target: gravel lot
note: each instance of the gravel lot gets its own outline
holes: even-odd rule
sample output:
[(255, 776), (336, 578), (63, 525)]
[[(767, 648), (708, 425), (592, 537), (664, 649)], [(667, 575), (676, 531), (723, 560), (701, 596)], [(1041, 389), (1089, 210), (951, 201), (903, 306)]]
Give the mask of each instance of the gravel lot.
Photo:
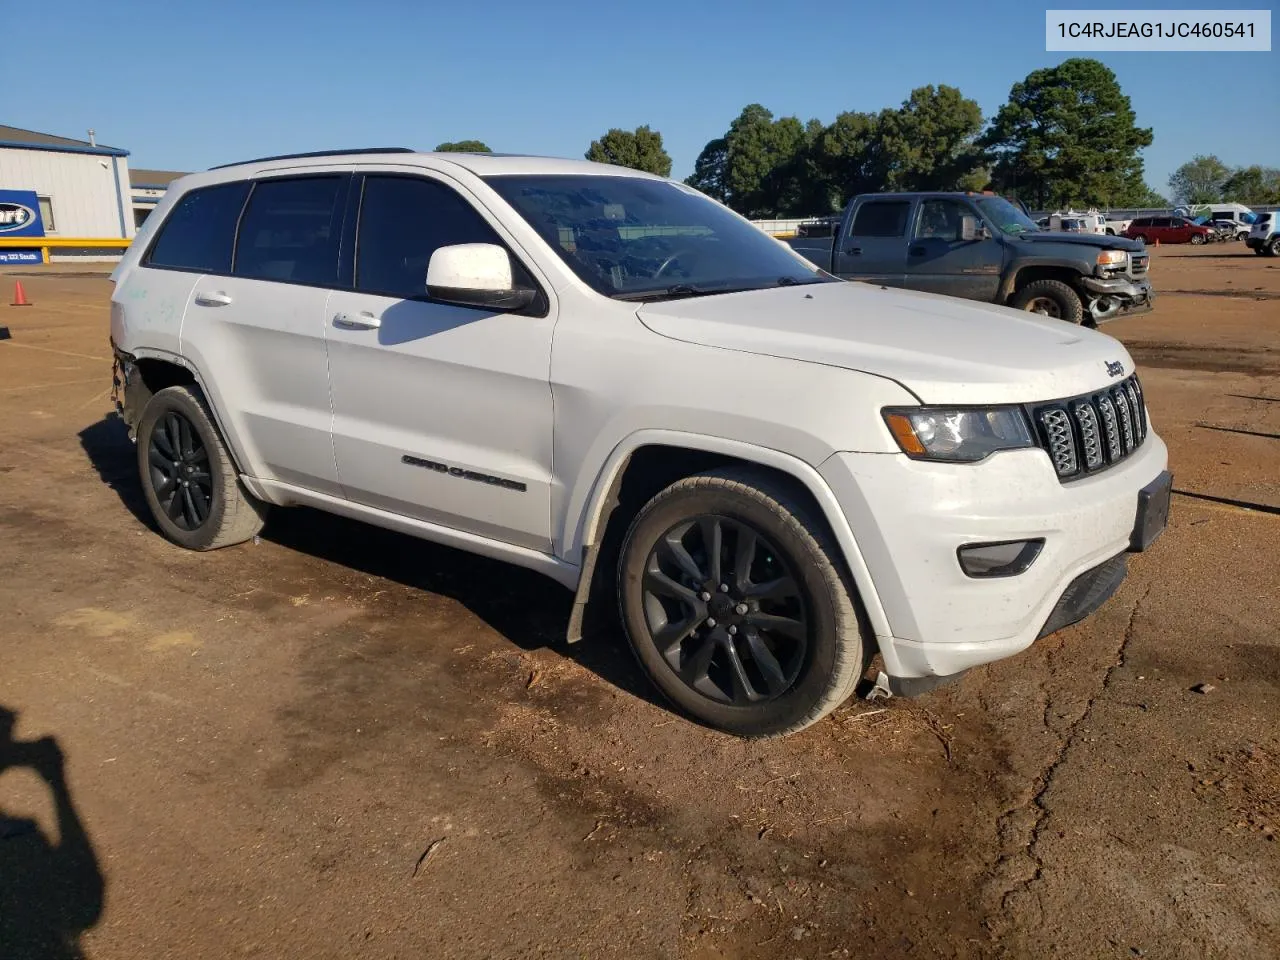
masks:
[(784, 741), (750, 745), (693, 726), (659, 705), (617, 637), (564, 646), (570, 596), (536, 575), (308, 511), (277, 511), (259, 543), (199, 556), (168, 545), (146, 520), (129, 440), (109, 411), (108, 280), (58, 267), (1, 274), (5, 305), (18, 278), (35, 306), (0, 308), (0, 452), (0, 920), (0, 957), (447, 957), (1276, 957), (1280, 947), (1280, 261), (1232, 245), (1154, 249), (1155, 312), (1106, 325), (1136, 357), (1156, 426), (1170, 446), (1176, 493), (1170, 530), (1151, 552), (1133, 558), (1124, 588), (1093, 618), (915, 701), (849, 704), (809, 731)]

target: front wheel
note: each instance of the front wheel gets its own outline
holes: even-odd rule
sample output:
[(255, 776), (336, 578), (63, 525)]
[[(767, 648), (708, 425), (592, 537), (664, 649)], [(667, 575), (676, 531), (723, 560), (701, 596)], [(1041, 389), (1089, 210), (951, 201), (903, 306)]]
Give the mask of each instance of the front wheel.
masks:
[(784, 485), (754, 470), (724, 470), (682, 479), (655, 496), (635, 517), (622, 548), (617, 574), (620, 609), (630, 643), (644, 671), (668, 699), (698, 721), (741, 737), (760, 738), (789, 734), (815, 723), (849, 697), (864, 672), (864, 642), (850, 591), (840, 571), (839, 555), (824, 525), (812, 518)]
[(1201, 245), (1205, 243), (1205, 239), (1204, 235), (1198, 234), (1193, 234), (1190, 239), (1190, 242), (1194, 245)]
[(1009, 303), (1014, 308), (1055, 318), (1079, 325), (1083, 319), (1083, 305), (1079, 296), (1073, 288), (1066, 283), (1058, 280), (1044, 279), (1029, 283), (1018, 291)]
[(1275, 237), (1266, 248), (1271, 256), (1280, 256), (1280, 237)]
[(193, 386), (173, 386), (158, 391), (147, 403), (137, 427), (137, 456), (144, 495), (157, 524), (168, 539), (188, 549), (209, 550), (249, 540), (262, 528), (267, 506), (251, 496), (244, 488), (201, 395)]

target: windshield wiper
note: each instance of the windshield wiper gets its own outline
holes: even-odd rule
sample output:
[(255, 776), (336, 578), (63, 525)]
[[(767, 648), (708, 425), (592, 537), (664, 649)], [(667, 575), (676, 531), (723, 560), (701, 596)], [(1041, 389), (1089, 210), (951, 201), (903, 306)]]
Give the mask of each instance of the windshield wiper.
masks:
[(629, 301), (656, 302), (661, 300), (710, 295), (726, 291), (719, 290), (705, 290), (690, 284), (681, 283), (673, 285), (664, 289), (635, 291), (613, 294), (614, 299)]

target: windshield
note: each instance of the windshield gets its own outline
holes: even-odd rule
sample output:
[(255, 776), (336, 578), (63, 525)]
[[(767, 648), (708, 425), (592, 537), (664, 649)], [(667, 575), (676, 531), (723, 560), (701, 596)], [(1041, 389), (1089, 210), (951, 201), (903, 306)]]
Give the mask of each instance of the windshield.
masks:
[(669, 182), (622, 176), (580, 175), (491, 176), (485, 180), (534, 228), (581, 279), (602, 294), (619, 299), (674, 298), (836, 280), (792, 252), (788, 247), (703, 195)]
[(988, 220), (996, 225), (999, 230), (1008, 235), (1016, 235), (1027, 232), (1038, 232), (1041, 228), (1017, 207), (1002, 197), (984, 197), (977, 200), (978, 205)]

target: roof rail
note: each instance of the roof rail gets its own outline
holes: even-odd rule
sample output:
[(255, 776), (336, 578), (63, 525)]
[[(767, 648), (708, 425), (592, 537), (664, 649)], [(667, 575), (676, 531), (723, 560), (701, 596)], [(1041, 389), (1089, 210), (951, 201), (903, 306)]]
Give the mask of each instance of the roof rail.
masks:
[(412, 148), (402, 147), (382, 147), (378, 148), (364, 148), (307, 152), (264, 157), (213, 166), (210, 170), (222, 169), (235, 166), (281, 160), (316, 158), (350, 155), (415, 153)]

